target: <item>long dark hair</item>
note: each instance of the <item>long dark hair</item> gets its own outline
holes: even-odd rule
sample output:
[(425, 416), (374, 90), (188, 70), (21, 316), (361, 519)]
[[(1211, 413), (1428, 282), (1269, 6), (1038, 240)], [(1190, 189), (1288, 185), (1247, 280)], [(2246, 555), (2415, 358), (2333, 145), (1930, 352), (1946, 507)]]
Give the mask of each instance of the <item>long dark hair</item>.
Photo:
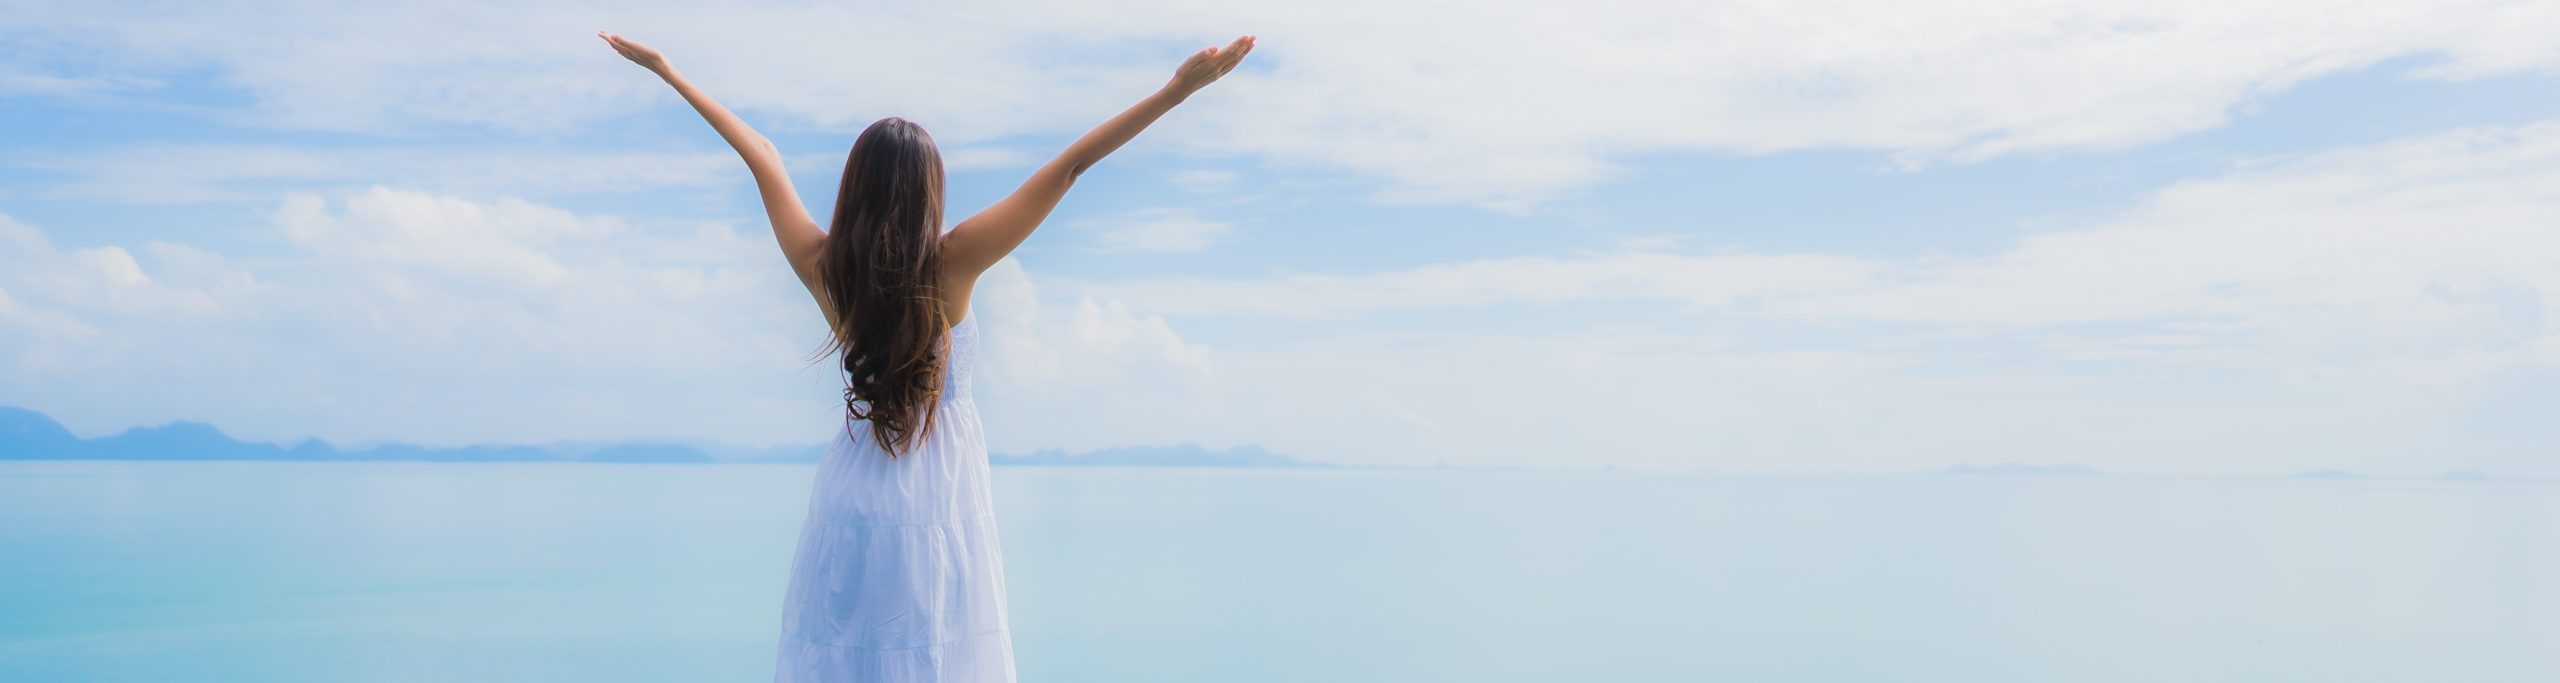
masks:
[(920, 126), (892, 116), (873, 123), (855, 140), (845, 167), (830, 228), (818, 261), (818, 273), (835, 325), (825, 353), (837, 354), (846, 379), (846, 420), (868, 420), (872, 436), (893, 458), (931, 428), (939, 402), (945, 352), (941, 343), (948, 327), (939, 293), (944, 170), (936, 145)]

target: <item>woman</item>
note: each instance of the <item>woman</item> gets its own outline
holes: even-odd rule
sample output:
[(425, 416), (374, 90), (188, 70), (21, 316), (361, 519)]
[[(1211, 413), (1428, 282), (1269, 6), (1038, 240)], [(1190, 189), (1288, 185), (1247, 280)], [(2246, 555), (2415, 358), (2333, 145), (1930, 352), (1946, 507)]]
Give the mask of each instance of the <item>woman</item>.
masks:
[(1234, 68), (1253, 46), (1252, 35), (1191, 55), (1163, 88), (1080, 138), (1003, 200), (943, 231), (944, 171), (934, 142), (916, 123), (892, 117), (871, 124), (852, 145), (829, 228), (822, 232), (801, 204), (774, 145), (681, 76), (657, 51), (614, 34), (599, 33), (618, 53), (664, 78), (742, 156), (753, 175), (783, 254), (824, 315), (832, 332), (830, 346), (847, 378), (845, 425), (820, 465), (786, 596), (777, 681), (1011, 681), (1014, 677), (999, 548), (991, 506), (987, 455), (970, 381), (978, 336), (968, 303), (977, 278), (1021, 243), (1043, 221), (1081, 174), (1191, 95)]

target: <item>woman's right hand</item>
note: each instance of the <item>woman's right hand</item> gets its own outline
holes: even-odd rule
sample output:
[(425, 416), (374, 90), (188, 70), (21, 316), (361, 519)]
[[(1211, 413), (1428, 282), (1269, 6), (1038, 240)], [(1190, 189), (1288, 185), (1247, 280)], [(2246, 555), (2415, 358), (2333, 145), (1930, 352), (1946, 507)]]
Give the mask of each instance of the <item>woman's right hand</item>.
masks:
[(1255, 35), (1242, 36), (1223, 48), (1215, 47), (1206, 48), (1189, 57), (1179, 68), (1167, 87), (1184, 95), (1196, 92), (1214, 82), (1237, 66), (1254, 45)]

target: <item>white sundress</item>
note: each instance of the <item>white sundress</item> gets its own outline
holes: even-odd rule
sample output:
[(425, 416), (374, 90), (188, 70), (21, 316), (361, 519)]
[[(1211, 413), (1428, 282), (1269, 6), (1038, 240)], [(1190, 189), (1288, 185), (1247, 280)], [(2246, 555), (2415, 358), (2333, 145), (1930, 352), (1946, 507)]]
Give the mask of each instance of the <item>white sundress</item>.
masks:
[(908, 450), (891, 459), (870, 436), (867, 422), (849, 422), (830, 446), (818, 470), (785, 597), (775, 680), (779, 683), (826, 682), (1010, 682), (1015, 679), (999, 543), (990, 493), (989, 464), (979, 412), (971, 396), (971, 375), (978, 344), (974, 315), (967, 315), (950, 330), (941, 402), (933, 427)]

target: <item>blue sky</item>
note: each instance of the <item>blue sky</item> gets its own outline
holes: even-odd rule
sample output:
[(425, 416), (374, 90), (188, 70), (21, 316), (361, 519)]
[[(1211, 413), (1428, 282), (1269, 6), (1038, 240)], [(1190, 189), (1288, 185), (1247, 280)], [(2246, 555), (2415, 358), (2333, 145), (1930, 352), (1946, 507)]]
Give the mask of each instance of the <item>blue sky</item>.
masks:
[(990, 340), (980, 395), (1000, 451), (1158, 443), (1250, 444), (1336, 462), (1751, 470), (1912, 470), (1963, 462), (2079, 463), (2118, 472), (2274, 474), (2328, 467), (2428, 476), (2454, 468), (2551, 477), (2560, 384), (2560, 73), (2560, 10), (2543, 3), (2085, 3), (1649, 3), (1470, 5), (1394, 2), (1197, 6), (1162, 3), (744, 6), (714, 15), (658, 3), (212, 3), (114, 8), (38, 1), (0, 23), (0, 402), (44, 410), (85, 435), (176, 419), (210, 420), (246, 437), (449, 443), (650, 437), (770, 444), (822, 441), (833, 429), (833, 377), (803, 359), (822, 340), (818, 317), (783, 273), (742, 170), (718, 139), (656, 81), (594, 40), (598, 28), (647, 41), (778, 142), (815, 214), (825, 215), (846, 145), (874, 117), (917, 118), (944, 143), (958, 215), (990, 203), (1074, 134), (1149, 91), (1185, 52), (1248, 31), (1264, 37), (1251, 62), (1088, 175), (1050, 223), (979, 288)]

